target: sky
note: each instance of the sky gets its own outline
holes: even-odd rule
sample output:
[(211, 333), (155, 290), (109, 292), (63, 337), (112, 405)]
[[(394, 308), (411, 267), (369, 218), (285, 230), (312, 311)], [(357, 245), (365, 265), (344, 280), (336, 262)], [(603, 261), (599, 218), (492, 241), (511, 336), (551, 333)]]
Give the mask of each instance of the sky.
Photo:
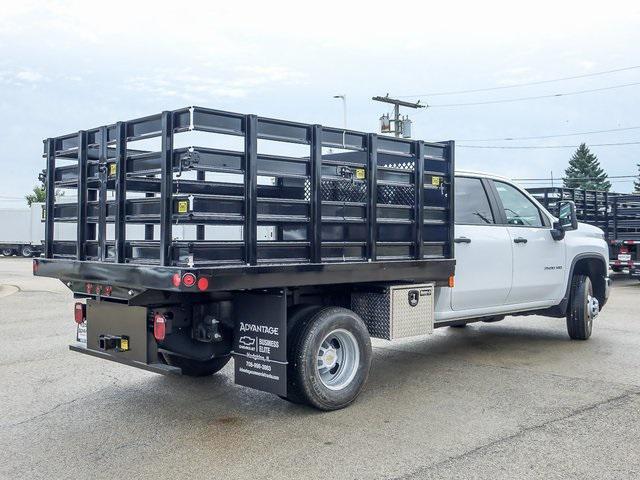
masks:
[[(535, 100), (448, 107), (438, 106), (550, 95), (640, 83), (640, 68), (564, 81), (454, 95), (431, 95), (444, 92), (502, 87), (640, 66), (640, 3), (628, 1), (444, 2), (338, 2), (327, 0), (322, 2), (110, 1), (38, 1), (2, 2), (0, 18), (0, 109), (4, 120), (0, 132), (0, 204), (23, 203), (22, 197), (37, 183), (38, 172), (43, 168), (42, 139), (191, 105), (341, 127), (344, 107), (333, 95), (346, 94), (349, 129), (377, 132), (379, 115), (389, 112), (387, 106), (370, 100), (375, 95), (405, 96), (433, 107), (407, 112), (413, 121), (413, 137), (433, 141), (455, 139), (457, 168), (487, 171), (515, 178), (561, 177), (573, 149), (476, 149), (468, 146), (541, 146), (613, 143), (640, 141), (640, 129), (544, 139), (478, 142), (485, 139), (566, 134), (640, 126), (640, 85)], [(609, 176), (636, 174), (640, 145), (591, 147)], [(632, 181), (623, 178), (612, 183), (615, 191), (631, 191)]]

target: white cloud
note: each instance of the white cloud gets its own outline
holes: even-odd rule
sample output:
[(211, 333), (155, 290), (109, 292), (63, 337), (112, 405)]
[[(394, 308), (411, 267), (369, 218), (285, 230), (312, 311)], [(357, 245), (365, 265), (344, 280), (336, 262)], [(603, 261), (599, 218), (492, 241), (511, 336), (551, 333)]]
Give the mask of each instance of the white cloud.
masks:
[(172, 71), (159, 71), (149, 75), (139, 75), (129, 78), (126, 82), (127, 89), (168, 97), (176, 97), (191, 101), (196, 97), (200, 99), (205, 98), (243, 98), (248, 96), (253, 90), (267, 88), (274, 85), (282, 86), (296, 84), (302, 81), (304, 74), (283, 67), (271, 66), (239, 66), (231, 68), (226, 74), (216, 76), (190, 72), (176, 73)]
[(15, 68), (11, 69), (6, 69), (0, 72), (0, 83), (19, 87), (28, 85), (35, 86), (40, 83), (48, 81), (48, 79), (41, 73), (37, 71), (29, 69), (18, 69)]

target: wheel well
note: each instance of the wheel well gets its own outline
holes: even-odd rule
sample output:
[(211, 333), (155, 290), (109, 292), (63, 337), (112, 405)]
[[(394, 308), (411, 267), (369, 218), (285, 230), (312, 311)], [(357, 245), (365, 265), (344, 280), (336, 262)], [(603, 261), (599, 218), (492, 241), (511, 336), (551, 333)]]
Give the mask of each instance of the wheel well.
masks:
[(589, 257), (578, 260), (575, 265), (573, 271), (573, 275), (580, 274), (585, 275), (589, 277), (593, 286), (594, 294), (602, 306), (605, 302), (605, 298), (607, 267), (606, 263), (600, 259), (592, 257)]

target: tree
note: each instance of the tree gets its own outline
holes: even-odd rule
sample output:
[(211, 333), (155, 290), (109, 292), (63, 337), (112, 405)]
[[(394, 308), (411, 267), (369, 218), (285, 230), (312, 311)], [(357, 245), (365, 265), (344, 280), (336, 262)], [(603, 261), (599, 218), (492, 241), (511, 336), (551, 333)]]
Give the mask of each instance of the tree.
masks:
[(596, 155), (592, 154), (586, 144), (582, 143), (570, 159), (568, 168), (565, 171), (564, 186), (568, 188), (580, 188), (593, 190), (608, 191), (611, 187), (611, 183), (607, 180), (608, 176), (601, 167)]
[(25, 199), (30, 207), (33, 203), (40, 203), (45, 202), (46, 196), (46, 192), (44, 186), (34, 186), (31, 194), (25, 195)]
[(638, 165), (637, 163), (638, 171), (638, 177), (636, 181), (634, 181), (634, 192), (640, 194), (640, 162)]
[(25, 195), (25, 199), (30, 207), (33, 203), (41, 203), (46, 201), (46, 191), (44, 169), (38, 177), (41, 184), (38, 186), (34, 186), (32, 193)]

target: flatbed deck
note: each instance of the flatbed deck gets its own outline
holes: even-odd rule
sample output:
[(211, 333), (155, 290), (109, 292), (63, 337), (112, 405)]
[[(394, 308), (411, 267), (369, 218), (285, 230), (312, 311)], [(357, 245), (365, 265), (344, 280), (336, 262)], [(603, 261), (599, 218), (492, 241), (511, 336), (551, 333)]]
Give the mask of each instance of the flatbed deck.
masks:
[[(206, 291), (386, 281), (446, 281), (454, 271), (453, 233), (454, 143), (399, 139), (362, 132), (195, 107), (188, 107), (47, 139), (45, 145), (47, 192), (68, 191), (68, 196), (47, 195), (45, 253), (34, 265), (36, 275), (57, 277), (67, 281), (97, 282), (145, 289), (180, 290), (171, 283), (172, 275), (192, 272), (208, 280)], [(57, 233), (62, 224), (75, 224), (76, 238), (61, 238)]]

